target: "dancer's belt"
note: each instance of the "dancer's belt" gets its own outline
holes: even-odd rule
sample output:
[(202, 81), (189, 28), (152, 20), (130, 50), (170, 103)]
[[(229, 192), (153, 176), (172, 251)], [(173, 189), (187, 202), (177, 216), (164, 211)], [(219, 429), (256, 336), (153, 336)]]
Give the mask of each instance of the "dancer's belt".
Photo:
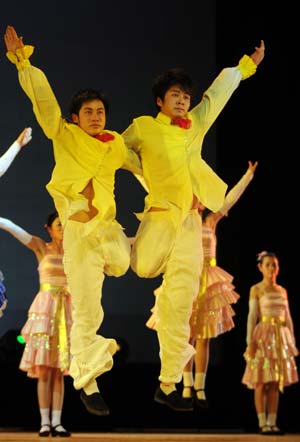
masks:
[(217, 262), (216, 263), (216, 258), (204, 258), (204, 265), (212, 267), (216, 266)]
[(285, 325), (285, 319), (281, 317), (268, 316), (264, 315), (263, 315), (261, 319), (261, 322), (264, 323), (271, 323), (273, 325)]
[(59, 294), (63, 295), (67, 295), (69, 294), (68, 287), (60, 286), (49, 283), (41, 283), (40, 286), (40, 291), (48, 291)]

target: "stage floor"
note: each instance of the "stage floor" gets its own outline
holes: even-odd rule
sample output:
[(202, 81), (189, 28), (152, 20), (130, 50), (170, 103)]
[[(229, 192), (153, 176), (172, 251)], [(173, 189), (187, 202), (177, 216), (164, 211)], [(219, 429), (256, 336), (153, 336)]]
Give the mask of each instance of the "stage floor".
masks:
[[(242, 433), (199, 433), (195, 434), (185, 433), (73, 433), (70, 438), (64, 438), (59, 440), (79, 442), (205, 442), (254, 442), (262, 440), (265, 440), (265, 436), (254, 433), (240, 434)], [(0, 442), (36, 442), (44, 439), (39, 438), (37, 433), (29, 432), (7, 431), (0, 431)], [(300, 442), (300, 434), (286, 434), (282, 436), (268, 436), (267, 441)], [(49, 437), (44, 440), (56, 440), (60, 438)]]

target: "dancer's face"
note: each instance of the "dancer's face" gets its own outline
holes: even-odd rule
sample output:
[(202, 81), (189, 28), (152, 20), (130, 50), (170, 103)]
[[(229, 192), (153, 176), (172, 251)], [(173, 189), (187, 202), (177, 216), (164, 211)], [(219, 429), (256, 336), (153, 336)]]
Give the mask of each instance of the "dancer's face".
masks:
[(54, 240), (62, 241), (63, 237), (63, 230), (62, 225), (58, 216), (57, 218), (55, 218), (50, 227), (47, 228), (48, 231), (50, 236)]
[(168, 116), (172, 119), (179, 117), (184, 118), (186, 115), (190, 107), (191, 99), (190, 95), (183, 90), (179, 85), (172, 85), (167, 91), (165, 95), (163, 100), (158, 97), (157, 100), (157, 104), (160, 108), (161, 112)]
[(83, 104), (79, 111), (79, 114), (72, 114), (72, 118), (74, 123), (78, 124), (79, 127), (87, 133), (92, 136), (97, 135), (103, 131), (106, 123), (106, 114), (104, 105), (101, 100), (96, 99), (94, 100), (88, 101)]
[(265, 256), (262, 261), (259, 265), (259, 269), (264, 277), (268, 278), (276, 278), (279, 272), (279, 263), (277, 257), (271, 256)]

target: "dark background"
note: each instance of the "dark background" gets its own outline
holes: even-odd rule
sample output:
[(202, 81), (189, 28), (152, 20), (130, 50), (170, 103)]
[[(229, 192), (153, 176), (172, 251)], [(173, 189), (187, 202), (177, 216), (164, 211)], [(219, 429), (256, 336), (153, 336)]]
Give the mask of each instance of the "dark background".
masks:
[[(256, 74), (241, 84), (205, 139), (203, 155), (231, 188), (246, 170), (250, 159), (259, 163), (254, 179), (240, 200), (218, 227), (218, 264), (234, 275), (236, 288), (241, 297), (236, 307), (235, 329), (211, 342), (211, 356), (207, 379), (207, 395), (211, 406), (208, 411), (187, 416), (166, 410), (153, 402), (159, 369), (158, 348), (155, 333), (144, 327), (153, 303), (153, 289), (160, 284), (160, 278), (149, 280), (138, 279), (130, 270), (123, 278), (107, 278), (104, 285), (103, 302), (106, 316), (101, 331), (105, 336), (118, 336), (124, 347), (124, 359), (119, 353), (113, 370), (101, 377), (101, 388), (112, 410), (111, 416), (103, 419), (88, 415), (81, 403), (70, 379), (66, 377), (66, 395), (63, 417), (65, 425), (72, 431), (169, 428), (199, 431), (206, 429), (250, 430), (257, 427), (252, 393), (240, 382), (244, 368), (245, 339), (249, 288), (260, 279), (255, 260), (257, 252), (266, 249), (276, 252), (280, 260), (281, 269), (278, 281), (288, 290), (297, 343), (299, 348), (299, 302), (296, 263), (299, 246), (296, 214), (298, 203), (298, 165), (296, 158), (298, 143), (297, 109), (298, 83), (295, 6), (291, 1), (277, 6), (260, 2), (242, 3), (235, 1), (153, 1), (148, 4), (132, 0), (103, 2), (92, 0), (78, 6), (69, 1), (40, 2), (34, 0), (1, 5), (0, 32), (2, 38), (7, 24), (13, 24), (26, 43), (36, 46), (31, 62), (45, 71), (66, 116), (70, 98), (76, 90), (86, 87), (104, 88), (110, 97), (111, 107), (107, 127), (123, 132), (133, 117), (144, 114), (156, 114), (151, 95), (151, 83), (155, 75), (171, 67), (182, 66), (196, 79), (199, 91), (199, 98), (223, 67), (235, 66), (244, 53), (251, 54), (262, 38), (266, 43), (266, 56)], [(29, 101), (18, 84), (16, 68), (5, 58), (5, 45), (1, 42), (2, 54), (0, 58), (2, 113), (0, 124), (0, 156), (26, 125), (33, 127), (33, 139), (18, 156), (0, 182), (1, 216), (9, 218), (33, 234), (47, 238), (43, 225), (54, 206), (44, 186), (50, 179), (53, 163), (52, 147), (37, 124)], [(7, 233), (0, 231), (0, 268), (4, 274), (10, 302), (0, 322), (0, 365), (2, 383), (0, 427), (38, 428), (39, 418), (36, 396), (36, 381), (28, 379), (17, 367), (23, 347), (16, 344), (15, 337), (25, 321), (28, 308), (38, 288), (37, 263), (33, 254)], [(119, 220), (129, 236), (135, 233), (137, 222), (133, 212), (142, 209), (144, 192), (132, 176), (124, 171), (118, 171), (116, 182), (116, 196)], [(296, 413), (299, 397), (299, 384), (287, 388), (280, 398), (279, 423), (289, 431), (300, 431), (300, 425)], [(13, 384), (18, 392), (18, 402), (12, 392)]]

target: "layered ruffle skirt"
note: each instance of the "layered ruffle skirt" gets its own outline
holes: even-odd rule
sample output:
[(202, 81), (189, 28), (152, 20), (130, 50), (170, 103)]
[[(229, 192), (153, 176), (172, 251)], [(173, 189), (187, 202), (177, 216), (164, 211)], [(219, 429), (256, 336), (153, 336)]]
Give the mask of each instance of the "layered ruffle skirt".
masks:
[(234, 323), (233, 318), (235, 313), (231, 305), (236, 303), (240, 296), (234, 291), (235, 287), (232, 283), (234, 277), (221, 268), (215, 265), (215, 260), (212, 259), (209, 264), (204, 265), (200, 283), (200, 291), (193, 305), (193, 309), (190, 321), (191, 331), (191, 337), (201, 339), (210, 338), (214, 338), (230, 330), (234, 327)]
[(263, 318), (265, 322), (259, 322), (255, 327), (253, 333), (253, 341), (256, 345), (256, 352), (254, 358), (250, 358), (246, 350), (244, 356), (246, 360), (246, 367), (242, 379), (242, 383), (246, 385), (249, 389), (253, 389), (262, 384), (273, 382), (278, 382), (281, 392), (284, 387), (292, 384), (298, 382), (298, 373), (295, 358), (298, 354), (298, 350), (295, 345), (295, 340), (289, 328), (277, 318)]
[(28, 318), (21, 331), (26, 344), (19, 367), (21, 370), (26, 371), (28, 376), (34, 378), (39, 377), (39, 367), (43, 366), (60, 369), (64, 375), (69, 374), (70, 358), (70, 333), (72, 322), (72, 315), (71, 298), (67, 288), (53, 285), (49, 283), (42, 283), (40, 289), (30, 307), (28, 314)]

